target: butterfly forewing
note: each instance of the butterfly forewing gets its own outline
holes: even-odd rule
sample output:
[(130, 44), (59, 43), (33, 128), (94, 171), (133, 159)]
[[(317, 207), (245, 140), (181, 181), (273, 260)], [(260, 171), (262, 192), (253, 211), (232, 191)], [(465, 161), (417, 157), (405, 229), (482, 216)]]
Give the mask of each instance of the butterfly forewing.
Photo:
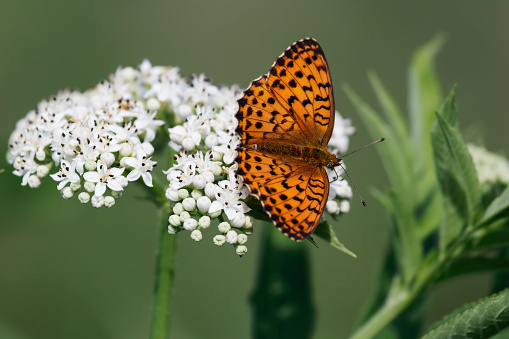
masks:
[(268, 85), (281, 103), (294, 118), (306, 135), (311, 145), (316, 144), (326, 146), (331, 136), (334, 123), (334, 100), (332, 82), (327, 61), (319, 44), (313, 39), (308, 38), (298, 41), (287, 49), (276, 61), (269, 71)]

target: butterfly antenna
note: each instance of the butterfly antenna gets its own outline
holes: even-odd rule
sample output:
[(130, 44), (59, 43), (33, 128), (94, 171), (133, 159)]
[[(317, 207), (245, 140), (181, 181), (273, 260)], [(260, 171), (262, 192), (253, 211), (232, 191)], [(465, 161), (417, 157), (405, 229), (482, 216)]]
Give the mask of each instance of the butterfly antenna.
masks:
[[(341, 167), (347, 176), (355, 191), (358, 195), (364, 207), (366, 207), (366, 203), (360, 194), (352, 180), (345, 168), (341, 163), (340, 165)], [(378, 141), (383, 141), (383, 138), (380, 140)], [(371, 145), (369, 144), (365, 146), (364, 147)], [(372, 142), (371, 144), (373, 144)]]
[(385, 138), (381, 138), (377, 140), (367, 144), (359, 148), (344, 155), (341, 155), (341, 158), (343, 158), (359, 151), (367, 147), (377, 143), (381, 142), (385, 140)]

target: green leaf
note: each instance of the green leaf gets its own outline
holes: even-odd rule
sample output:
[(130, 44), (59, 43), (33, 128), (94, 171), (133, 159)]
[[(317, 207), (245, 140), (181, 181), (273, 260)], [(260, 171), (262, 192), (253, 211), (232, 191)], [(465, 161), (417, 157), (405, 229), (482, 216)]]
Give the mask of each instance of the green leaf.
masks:
[(411, 198), (412, 196), (409, 190), (412, 184), (412, 178), (409, 174), (409, 160), (405, 157), (405, 153), (401, 151), (401, 145), (397, 142), (398, 138), (391, 129), (382, 119), (380, 115), (374, 110), (347, 85), (342, 87), (355, 108), (363, 120), (365, 125), (373, 139), (383, 137), (387, 138), (384, 143), (376, 147), (392, 186), (396, 190), (401, 192)]
[(427, 43), (418, 49), (413, 57), (409, 71), (409, 119), (412, 143), (416, 156), (417, 154), (415, 169), (419, 179), (415, 183), (415, 189), (417, 197), (417, 201), (422, 201), (436, 184), (436, 178), (433, 169), (433, 158), (429, 132), (435, 119), (434, 115), (435, 111), (439, 108), (442, 100), (442, 96), (438, 78), (435, 69), (435, 57), (445, 41), (444, 35), (437, 35)]
[(332, 246), (355, 258), (358, 258), (353, 252), (349, 250), (340, 242), (335, 233), (331, 225), (326, 221), (322, 221), (317, 227), (313, 233), (313, 235), (319, 237), (327, 242)]
[[(441, 230), (441, 244), (443, 249), (460, 233), (465, 226), (474, 222), (478, 206), (480, 202), (481, 192), (475, 168), (471, 157), (459, 131), (448, 123), (441, 114), (437, 113), (437, 122), (432, 130), (432, 141), (435, 157), (435, 163), (437, 175), (443, 196), (443, 201), (445, 216), (445, 221)], [(445, 113), (449, 118), (453, 115)], [(453, 90), (451, 96), (455, 95)]]
[(465, 306), (455, 311), (434, 325), (422, 338), (425, 339), (460, 338), (489, 338), (505, 329), (509, 327), (509, 288), (501, 292)]
[(375, 93), (385, 115), (387, 123), (391, 130), (391, 135), (394, 139), (394, 142), (399, 146), (400, 152), (403, 152), (404, 158), (409, 160), (409, 163), (413, 163), (413, 151), (411, 147), (410, 139), (406, 123), (400, 110), (396, 103), (379, 78), (375, 73), (369, 73), (368, 76)]
[(452, 263), (444, 274), (440, 277), (440, 281), (461, 275), (476, 273), (497, 271), (500, 270), (509, 270), (509, 259), (503, 258), (474, 257), (473, 257), (463, 258), (457, 259)]
[(509, 210), (509, 185), (498, 197), (493, 200), (486, 210), (479, 224), (479, 225), (483, 225), (491, 221)]
[(444, 118), (451, 127), (459, 131), (458, 124), (458, 111), (457, 106), (455, 101), (456, 93), (456, 85), (454, 85), (449, 94), (444, 101), (440, 107), (438, 111)]
[(263, 250), (260, 260), (256, 286), (250, 298), (253, 312), (254, 338), (270, 339), (275, 338), (292, 338), (305, 339), (310, 338), (314, 325), (315, 313), (312, 298), (309, 258), (306, 246), (292, 241), (286, 237), (274, 227), (264, 227)]

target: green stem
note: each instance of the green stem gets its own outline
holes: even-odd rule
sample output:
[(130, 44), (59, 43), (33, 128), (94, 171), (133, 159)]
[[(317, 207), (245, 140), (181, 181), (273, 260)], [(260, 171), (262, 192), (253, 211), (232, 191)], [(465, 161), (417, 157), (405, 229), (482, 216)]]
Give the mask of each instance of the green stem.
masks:
[(167, 229), (168, 225), (169, 211), (167, 208), (162, 208), (160, 212), (161, 217), (160, 220), (159, 245), (156, 266), (154, 293), (154, 303), (152, 313), (152, 321), (150, 335), (150, 339), (165, 339), (169, 338), (170, 309), (171, 303), (172, 289), (174, 278), (174, 262), (176, 243), (176, 235), (169, 235)]
[(411, 303), (415, 296), (405, 291), (401, 291), (386, 300), (383, 306), (363, 325), (354, 332), (350, 338), (351, 339), (367, 339), (372, 338), (393, 320)]

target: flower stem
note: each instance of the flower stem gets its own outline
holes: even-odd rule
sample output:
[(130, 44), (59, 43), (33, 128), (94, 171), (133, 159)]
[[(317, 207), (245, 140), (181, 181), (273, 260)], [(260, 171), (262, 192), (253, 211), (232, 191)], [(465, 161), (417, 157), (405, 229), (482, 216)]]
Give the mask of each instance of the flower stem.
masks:
[(154, 303), (152, 313), (152, 321), (150, 335), (150, 339), (165, 339), (169, 338), (170, 322), (170, 313), (172, 289), (174, 278), (174, 262), (176, 243), (176, 235), (169, 235), (167, 230), (168, 224), (169, 212), (167, 208), (162, 208), (160, 212), (161, 217), (160, 220), (159, 245), (156, 266), (154, 293)]
[(384, 304), (368, 321), (352, 334), (351, 339), (367, 339), (372, 338), (395, 318), (413, 301), (415, 297), (404, 291), (402, 291), (386, 300)]

